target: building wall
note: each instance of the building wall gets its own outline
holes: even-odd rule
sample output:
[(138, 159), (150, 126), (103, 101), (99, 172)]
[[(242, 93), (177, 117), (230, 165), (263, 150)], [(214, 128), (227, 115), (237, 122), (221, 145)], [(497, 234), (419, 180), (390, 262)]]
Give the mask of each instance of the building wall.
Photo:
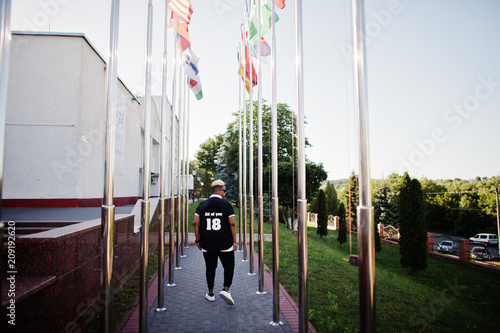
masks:
[[(83, 35), (31, 34), (13, 34), (7, 107), (6, 146), (4, 169), (3, 202), (5, 206), (18, 206), (21, 201), (44, 199), (75, 199), (92, 201), (94, 207), (103, 196), (104, 178), (104, 157), (106, 114), (106, 73), (104, 60)], [(142, 177), (140, 171), (142, 164), (143, 121), (144, 103), (140, 104), (124, 84), (118, 79), (116, 132), (115, 141), (115, 197), (142, 197)], [(152, 102), (152, 139), (151, 160), (151, 172), (159, 173), (160, 106)], [(150, 196), (159, 195), (159, 185), (151, 185)], [(167, 126), (170, 127), (170, 106)]]

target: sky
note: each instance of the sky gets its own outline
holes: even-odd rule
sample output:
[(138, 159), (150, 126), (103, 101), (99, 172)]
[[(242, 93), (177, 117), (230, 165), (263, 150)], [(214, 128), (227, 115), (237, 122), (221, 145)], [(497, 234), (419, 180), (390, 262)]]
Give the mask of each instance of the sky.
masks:
[[(372, 178), (381, 179), (395, 172), (401, 175), (407, 170), (412, 178), (442, 179), (492, 177), (500, 173), (500, 40), (497, 35), (500, 30), (500, 2), (496, 0), (365, 0), (367, 102), (369, 119), (369, 164)], [(313, 146), (306, 149), (307, 158), (316, 163), (322, 163), (330, 179), (348, 178), (352, 171), (358, 173), (357, 123), (353, 79), (351, 2), (347, 0), (302, 1), (303, 36), (304, 110), (306, 120), (305, 135)], [(192, 96), (190, 100), (189, 156), (192, 160), (201, 143), (225, 131), (239, 107), (239, 84), (237, 50), (246, 0), (192, 0), (193, 13), (189, 28), (192, 47), (200, 57), (199, 68), (204, 97), (199, 102)], [(101, 0), (24, 0), (12, 2), (11, 30), (19, 30), (84, 33), (106, 60), (108, 56), (109, 18), (110, 2)], [(118, 75), (129, 89), (139, 96), (144, 96), (146, 27), (148, 0), (120, 0)], [(284, 10), (276, 9), (280, 19), (276, 25), (277, 61), (277, 99), (279, 103), (286, 103), (296, 112), (295, 1), (286, 0)], [(153, 0), (153, 66), (152, 94), (161, 95), (161, 76), (165, 13), (165, 0)], [(262, 62), (260, 82), (262, 98), (271, 102), (271, 70), (269, 62)], [(167, 45), (169, 83), (172, 77), (172, 36), (170, 32)], [(172, 97), (171, 83), (167, 89), (168, 99)], [(271, 40), (270, 32), (263, 37)]]

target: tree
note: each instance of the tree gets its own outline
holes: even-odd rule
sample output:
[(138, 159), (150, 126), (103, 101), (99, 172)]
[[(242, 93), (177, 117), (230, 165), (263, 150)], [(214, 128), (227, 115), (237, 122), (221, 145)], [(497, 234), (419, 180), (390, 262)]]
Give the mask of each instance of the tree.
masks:
[(411, 267), (411, 274), (412, 274), (427, 267), (427, 228), (425, 223), (423, 194), (420, 182), (415, 179), (412, 180), (406, 172), (402, 179), (400, 188), (399, 201), (400, 231), (400, 253), (401, 255), (400, 262), (403, 268)]
[(356, 230), (357, 222), (357, 208), (359, 205), (359, 183), (358, 178), (353, 171), (348, 181), (348, 185), (346, 194), (347, 209), (350, 209), (351, 225), (352, 230)]
[(202, 196), (209, 196), (211, 191), (210, 188), (210, 184), (214, 179), (216, 174), (217, 162), (216, 158), (219, 149), (222, 143), (222, 135), (218, 134), (214, 138), (210, 138), (200, 145), (200, 149), (195, 154), (197, 161), (197, 168), (203, 171), (200, 176), (203, 183), (202, 190)]
[(398, 216), (398, 207), (394, 198), (394, 194), (390, 192), (386, 182), (382, 182), (379, 187), (378, 187), (374, 197), (375, 220), (376, 224), (381, 223), (386, 226), (391, 225), (395, 227), (399, 227)]
[(327, 210), (326, 208), (327, 215), (337, 216), (338, 205), (339, 204), (338, 199), (337, 190), (336, 192), (335, 186), (328, 181), (326, 187), (325, 192), (326, 200), (326, 204)]
[(347, 242), (347, 231), (346, 216), (346, 212), (344, 204), (341, 202), (339, 205), (338, 209), (339, 223), (338, 235), (337, 240), (340, 244), (340, 246), (345, 243)]
[(318, 206), (317, 227), (317, 235), (318, 233), (322, 239), (322, 236), (326, 236), (328, 232), (327, 228), (328, 222), (328, 216), (326, 212), (326, 198), (325, 193), (324, 191), (320, 189), (319, 191), (318, 200)]

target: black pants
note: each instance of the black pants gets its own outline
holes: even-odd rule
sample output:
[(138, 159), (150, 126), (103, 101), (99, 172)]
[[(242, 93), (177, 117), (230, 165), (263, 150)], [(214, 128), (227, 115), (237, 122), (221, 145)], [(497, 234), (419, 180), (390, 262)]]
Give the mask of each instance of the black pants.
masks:
[(219, 257), (224, 270), (224, 286), (230, 287), (232, 283), (234, 272), (235, 262), (234, 251), (228, 252), (203, 252), (204, 257), (206, 266), (206, 275), (207, 285), (209, 290), (213, 290), (214, 286), (214, 283), (218, 261)]

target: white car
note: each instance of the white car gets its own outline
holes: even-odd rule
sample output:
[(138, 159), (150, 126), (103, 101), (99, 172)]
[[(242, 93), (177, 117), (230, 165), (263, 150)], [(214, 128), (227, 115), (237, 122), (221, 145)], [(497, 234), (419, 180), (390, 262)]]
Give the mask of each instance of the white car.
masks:
[(492, 259), (490, 254), (486, 248), (482, 247), (474, 247), (470, 253), (470, 258), (472, 259), (485, 261), (486, 260), (490, 260)]
[(480, 233), (475, 235), (475, 236), (470, 238), (470, 243), (472, 244), (479, 243), (477, 244), (490, 245), (498, 245), (498, 239), (496, 234)]
[(438, 246), (438, 250), (439, 252), (448, 253), (454, 253), (457, 249), (456, 243), (452, 241), (448, 240), (443, 240)]

